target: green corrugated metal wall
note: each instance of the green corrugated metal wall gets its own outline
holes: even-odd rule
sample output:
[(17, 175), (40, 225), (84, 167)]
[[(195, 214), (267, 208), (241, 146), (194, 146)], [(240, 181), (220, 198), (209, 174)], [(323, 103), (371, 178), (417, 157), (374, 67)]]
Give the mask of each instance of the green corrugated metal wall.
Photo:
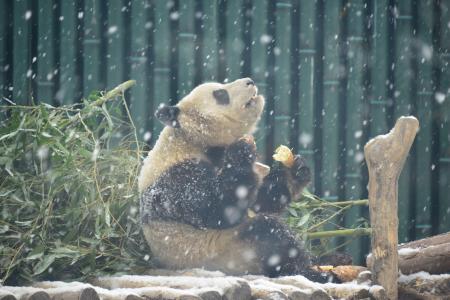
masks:
[[(195, 85), (208, 80), (223, 81), (251, 75), (267, 98), (267, 109), (257, 134), (259, 149), (268, 158), (277, 144), (289, 144), (306, 156), (315, 173), (314, 189), (317, 194), (331, 200), (365, 198), (366, 194), (367, 173), (364, 166), (362, 147), (370, 137), (387, 131), (399, 115), (412, 114), (418, 116), (422, 125), (400, 180), (400, 240), (404, 241), (450, 230), (450, 152), (449, 131), (450, 102), (449, 97), (450, 79), (450, 2), (442, 0), (345, 0), (287, 1), (244, 0), (224, 1), (202, 0), (166, 0), (108, 1), (84, 0), (69, 1), (55, 0), (0, 0), (0, 96), (21, 104), (43, 101), (56, 105), (75, 102), (92, 91), (109, 88), (129, 78), (136, 79), (138, 83), (129, 94), (131, 109), (141, 137), (148, 131), (153, 132), (152, 143), (161, 127), (152, 118), (153, 111), (162, 102), (175, 103)], [(355, 254), (365, 253), (368, 248), (368, 238), (352, 241), (348, 248)], [(350, 226), (367, 211), (354, 208), (340, 224)]]

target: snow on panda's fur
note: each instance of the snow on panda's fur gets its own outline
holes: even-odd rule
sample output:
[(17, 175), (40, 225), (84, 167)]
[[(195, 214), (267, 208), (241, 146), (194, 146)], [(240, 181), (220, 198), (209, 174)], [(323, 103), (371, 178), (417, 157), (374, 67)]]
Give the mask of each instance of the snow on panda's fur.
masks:
[[(311, 270), (309, 256), (295, 236), (274, 214), (279, 214), (310, 180), (310, 172), (300, 156), (296, 156), (294, 167), (290, 169), (284, 167), (272, 168), (269, 174), (261, 180), (255, 172), (256, 148), (250, 135), (255, 129), (264, 107), (264, 97), (257, 94), (257, 88), (251, 79), (243, 78), (227, 84), (207, 83), (198, 86), (175, 106), (163, 106), (156, 111), (156, 117), (166, 125), (153, 148), (145, 159), (139, 176), (140, 208), (143, 231), (154, 257), (162, 267), (175, 269), (198, 268), (223, 271), (228, 274), (261, 274), (272, 276), (302, 274), (316, 281), (326, 280), (318, 273)], [(250, 208), (257, 212), (256, 218), (249, 218), (246, 211)]]

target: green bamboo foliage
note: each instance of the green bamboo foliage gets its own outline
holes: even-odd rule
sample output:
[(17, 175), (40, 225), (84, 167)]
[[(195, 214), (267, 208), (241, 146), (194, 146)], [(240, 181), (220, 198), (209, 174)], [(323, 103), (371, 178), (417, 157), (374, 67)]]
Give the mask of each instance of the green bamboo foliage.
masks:
[(89, 276), (124, 272), (129, 273), (148, 268), (149, 252), (144, 244), (139, 225), (137, 179), (140, 162), (140, 145), (122, 93), (135, 82), (126, 82), (115, 90), (105, 94), (94, 93), (80, 105), (55, 107), (45, 104), (34, 106), (1, 106), (0, 111), (9, 111), (11, 117), (0, 125), (0, 190), (1, 213), (0, 228), (0, 282), (10, 284), (21, 283), (42, 278), (55, 279), (85, 279)]

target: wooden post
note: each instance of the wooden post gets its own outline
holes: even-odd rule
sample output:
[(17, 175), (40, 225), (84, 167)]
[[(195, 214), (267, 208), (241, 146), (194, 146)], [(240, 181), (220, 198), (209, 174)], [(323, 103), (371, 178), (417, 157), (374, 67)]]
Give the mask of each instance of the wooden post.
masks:
[(418, 130), (419, 124), (418, 120), (414, 117), (400, 117), (397, 121), (393, 129), (386, 135), (380, 135), (371, 140), (365, 145), (364, 150), (366, 160), (369, 172), (369, 200), (370, 218), (372, 230), (372, 250), (373, 260), (372, 271), (374, 283), (382, 285), (385, 289), (389, 299), (397, 299), (398, 293), (397, 281), (398, 277), (398, 254), (397, 250), (398, 242), (398, 215), (397, 211), (398, 205), (398, 179), (410, 148)]

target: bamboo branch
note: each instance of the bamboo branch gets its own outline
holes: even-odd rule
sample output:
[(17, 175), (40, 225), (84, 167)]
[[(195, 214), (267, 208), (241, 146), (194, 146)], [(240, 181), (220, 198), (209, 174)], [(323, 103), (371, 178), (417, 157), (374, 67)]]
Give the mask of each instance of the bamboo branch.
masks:
[(98, 99), (96, 101), (92, 102), (92, 105), (96, 106), (100, 106), (104, 104), (107, 101), (117, 96), (123, 95), (124, 91), (125, 91), (130, 88), (136, 84), (136, 80), (129, 80), (127, 81), (122, 83), (117, 86), (111, 90), (107, 92), (102, 96)]
[(353, 229), (348, 229), (338, 230), (326, 231), (307, 233), (307, 239), (311, 239), (326, 238), (344, 236), (356, 236), (371, 235), (372, 230), (370, 229), (372, 228), (357, 228)]
[(363, 200), (350, 200), (346, 201), (332, 202), (324, 201), (320, 203), (314, 203), (308, 204), (302, 207), (309, 208), (329, 207), (354, 206), (368, 206), (369, 204), (369, 200), (365, 199), (361, 199)]

